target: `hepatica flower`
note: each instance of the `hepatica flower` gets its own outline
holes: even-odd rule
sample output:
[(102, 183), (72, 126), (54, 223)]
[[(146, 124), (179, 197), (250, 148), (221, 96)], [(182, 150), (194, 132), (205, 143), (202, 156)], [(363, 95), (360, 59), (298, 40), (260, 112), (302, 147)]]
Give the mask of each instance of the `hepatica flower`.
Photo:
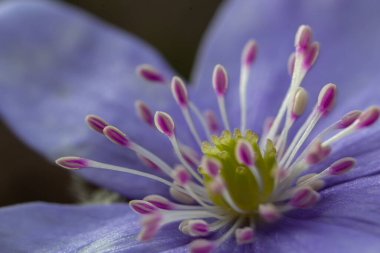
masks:
[[(379, 127), (375, 124), (380, 115), (378, 104), (380, 96), (377, 80), (380, 55), (379, 2), (364, 1), (231, 1), (224, 4), (211, 27), (200, 52), (190, 85), (177, 75), (145, 44), (130, 35), (124, 35), (73, 9), (48, 1), (11, 1), (0, 6), (1, 97), (1, 112), (15, 131), (31, 145), (52, 160), (63, 154), (75, 154), (57, 159), (57, 165), (76, 171), (93, 182), (116, 191), (133, 200), (126, 204), (75, 206), (36, 203), (4, 208), (0, 211), (1, 247), (7, 251), (72, 252), (289, 252), (377, 252), (380, 248), (380, 228)], [(82, 117), (89, 127), (102, 135), (97, 135), (80, 127)], [(316, 27), (314, 37), (310, 26)], [(117, 144), (112, 146), (104, 137)]]

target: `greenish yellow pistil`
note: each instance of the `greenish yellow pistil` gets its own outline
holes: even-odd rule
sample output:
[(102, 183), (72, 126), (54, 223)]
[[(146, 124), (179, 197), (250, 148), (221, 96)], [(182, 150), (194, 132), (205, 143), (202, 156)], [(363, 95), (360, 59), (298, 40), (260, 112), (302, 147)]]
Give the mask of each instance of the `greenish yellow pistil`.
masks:
[[(212, 136), (212, 143), (204, 142), (202, 146), (202, 151), (205, 156), (216, 159), (220, 162), (221, 166), (220, 174), (232, 199), (239, 208), (247, 212), (257, 212), (259, 204), (267, 203), (275, 187), (275, 170), (277, 165), (276, 156), (276, 150), (272, 142), (268, 140), (265, 151), (261, 150), (258, 143), (259, 137), (251, 131), (246, 131), (244, 136), (240, 130), (235, 130), (233, 134), (229, 131), (225, 131), (219, 136)], [(247, 165), (238, 162), (235, 153), (237, 143), (241, 139), (248, 141), (252, 146), (255, 156), (255, 165), (260, 175), (264, 188), (260, 189), (259, 184)], [(231, 208), (220, 193), (216, 193), (212, 191), (210, 186), (215, 179), (206, 173), (204, 169), (200, 168), (202, 174), (204, 179), (204, 183), (208, 191), (209, 196), (215, 204), (224, 208)]]

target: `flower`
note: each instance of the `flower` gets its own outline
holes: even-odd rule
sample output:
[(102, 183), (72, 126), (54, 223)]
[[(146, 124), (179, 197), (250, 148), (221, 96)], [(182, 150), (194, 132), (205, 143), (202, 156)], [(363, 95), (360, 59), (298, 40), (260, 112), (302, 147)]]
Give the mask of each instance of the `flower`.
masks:
[[(165, 85), (173, 73), (151, 50), (132, 37), (125, 38), (116, 31), (103, 26), (71, 9), (48, 1), (29, 2), (18, 1), (5, 4), (0, 11), (0, 35), (5, 39), (1, 41), (1, 95), (1, 112), (18, 134), (37, 149), (50, 157), (77, 151), (80, 156), (90, 156), (106, 163), (75, 157), (60, 158), (57, 163), (67, 168), (83, 170), (88, 178), (127, 195), (139, 198), (141, 194), (157, 194), (129, 203), (133, 209), (144, 216), (140, 240), (154, 239), (141, 244), (134, 240), (141, 227), (125, 204), (76, 207), (37, 203), (0, 209), (1, 244), (4, 251), (42, 251), (137, 252), (141, 251), (172, 252), (188, 251), (189, 236), (204, 236), (217, 231), (211, 238), (194, 240), (189, 246), (195, 252), (208, 252), (213, 249), (222, 252), (239, 252), (253, 248), (255, 252), (341, 252), (374, 251), (379, 248), (379, 180), (378, 176), (379, 128), (366, 129), (379, 117), (379, 107), (367, 107), (378, 101), (379, 91), (375, 86), (378, 58), (377, 11), (375, 7), (354, 1), (307, 2), (266, 1), (229, 1), (221, 10), (209, 33), (194, 72), (193, 86), (186, 87), (180, 78), (172, 78), (171, 85), (174, 101)], [(91, 111), (122, 127), (119, 115), (133, 116), (135, 107), (122, 107), (127, 101), (131, 106), (134, 102), (143, 121), (128, 123), (127, 135), (95, 114), (85, 118), (89, 126), (119, 145), (131, 149), (125, 162), (135, 169), (138, 159), (168, 175), (166, 179), (141, 171), (110, 165), (121, 162), (119, 148), (115, 153), (99, 139), (82, 130), (75, 119)], [(293, 75), (291, 88), (286, 96), (284, 83), (288, 78), (282, 60), (288, 58), (291, 35), (287, 28), (302, 22), (316, 27), (316, 37), (323, 46), (318, 64), (322, 72), (316, 69), (304, 79), (315, 82), (304, 89), (298, 86), (318, 56), (319, 44), (315, 43), (308, 26), (301, 26), (295, 39), (296, 55), (290, 57), (290, 71)], [(196, 142), (205, 139), (199, 129), (206, 124), (206, 133), (222, 126), (226, 129), (240, 128), (244, 131), (226, 132), (202, 145), (202, 153), (190, 151), (197, 150), (185, 128), (187, 122)], [(267, 116), (275, 116), (283, 96), (287, 101), (280, 112), (288, 108), (283, 134), (279, 130), (279, 117), (262, 132), (261, 127)], [(156, 184), (136, 177), (122, 177), (120, 173), (103, 173), (86, 167), (122, 170), (162, 181)], [(334, 78), (334, 82), (344, 84), (345, 88), (338, 90), (343, 98), (333, 110), (337, 87), (329, 82), (318, 94), (319, 84), (327, 83), (323, 78)], [(173, 163), (162, 135), (169, 139), (182, 165), (172, 168)], [(181, 202), (198, 202), (187, 206), (167, 199), (167, 188), (160, 186), (163, 181), (172, 187), (171, 195)], [(198, 127), (195, 119), (199, 119), (196, 106), (212, 110)], [(306, 109), (307, 91), (317, 102), (312, 111)], [(268, 13), (286, 18), (286, 23), (271, 22)], [(250, 40), (250, 35), (257, 38), (262, 59), (256, 61), (256, 43)], [(302, 114), (310, 115), (304, 127), (297, 125)], [(362, 27), (360, 12), (373, 18)], [(23, 106), (14, 107), (14, 97), (23, 97)], [(309, 143), (301, 145), (319, 120)], [(213, 115), (220, 110), (223, 124), (218, 124)], [(181, 221), (179, 229), (173, 224), (160, 228), (171, 221)], [(157, 84), (151, 85), (141, 82), (142, 77)], [(192, 163), (201, 168), (199, 175), (192, 167)], [(139, 65), (137, 77), (130, 71)], [(119, 80), (126, 80), (141, 85), (125, 84)], [(245, 133), (245, 129), (254, 129), (258, 136), (252, 132)], [(47, 86), (53, 80), (61, 85)], [(154, 105), (159, 110), (153, 118)], [(195, 112), (195, 117), (189, 116), (189, 111)], [(350, 112), (354, 107), (363, 110)], [(352, 136), (339, 140), (354, 131)], [(241, 51), (247, 43), (241, 60)], [(28, 80), (34, 88), (25, 85)], [(352, 92), (359, 82), (360, 88)], [(290, 129), (299, 129), (297, 134)]]

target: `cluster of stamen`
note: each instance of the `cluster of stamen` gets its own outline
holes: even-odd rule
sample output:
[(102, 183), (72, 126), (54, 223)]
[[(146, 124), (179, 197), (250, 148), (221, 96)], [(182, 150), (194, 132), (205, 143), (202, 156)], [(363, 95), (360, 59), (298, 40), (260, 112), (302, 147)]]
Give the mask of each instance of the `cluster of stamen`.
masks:
[[(321, 89), (316, 105), (293, 138), (288, 140), (289, 130), (305, 111), (308, 103), (308, 94), (301, 84), (307, 73), (315, 63), (319, 52), (319, 44), (313, 40), (311, 29), (307, 26), (301, 26), (296, 34), (295, 43), (295, 51), (289, 58), (290, 87), (276, 117), (266, 123), (261, 137), (247, 129), (247, 118), (246, 97), (251, 68), (257, 56), (257, 46), (255, 41), (249, 41), (244, 48), (242, 55), (239, 92), (241, 108), (241, 128), (231, 132), (226, 106), (225, 96), (228, 90), (228, 73), (222, 65), (215, 65), (212, 81), (216, 96), (224, 129), (218, 122), (215, 112), (208, 110), (203, 114), (190, 99), (186, 85), (180, 77), (174, 77), (171, 82), (171, 91), (187, 123), (189, 130), (198, 146), (195, 150), (181, 143), (176, 134), (176, 126), (171, 116), (164, 112), (153, 113), (148, 105), (142, 101), (136, 101), (136, 110), (142, 121), (158, 130), (168, 138), (178, 159), (179, 164), (172, 166), (145, 148), (130, 139), (127, 135), (98, 116), (92, 115), (87, 116), (86, 121), (90, 128), (102, 134), (113, 142), (134, 152), (146, 166), (162, 172), (163, 176), (159, 176), (124, 167), (116, 166), (78, 157), (64, 157), (57, 160), (57, 164), (69, 169), (96, 168), (124, 172), (149, 178), (167, 185), (174, 201), (159, 195), (150, 195), (141, 200), (134, 200), (129, 203), (132, 209), (142, 216), (142, 230), (137, 239), (144, 241), (152, 239), (164, 225), (175, 222), (179, 222), (179, 231), (196, 239), (190, 244), (190, 252), (199, 253), (210, 252), (227, 240), (234, 236), (238, 245), (252, 243), (255, 239), (256, 223), (260, 221), (271, 223), (280, 219), (286, 212), (296, 209), (310, 208), (317, 204), (321, 197), (319, 191), (324, 187), (326, 178), (344, 174), (354, 167), (356, 159), (349, 157), (341, 158), (318, 173), (310, 173), (311, 168), (325, 160), (331, 153), (336, 142), (358, 130), (369, 127), (376, 122), (380, 114), (379, 107), (372, 106), (363, 111), (353, 111), (346, 114), (338, 121), (325, 129), (306, 145), (309, 135), (320, 120), (328, 115), (334, 106), (337, 92), (336, 85), (329, 83)], [(137, 73), (148, 82), (166, 85), (166, 79), (158, 70), (148, 64), (137, 67)], [(197, 129), (194, 119), (198, 120), (203, 129)], [(201, 239), (214, 233), (213, 239)], [(225, 232), (216, 239), (219, 230)], [(206, 136), (208, 140), (201, 140), (202, 136)]]

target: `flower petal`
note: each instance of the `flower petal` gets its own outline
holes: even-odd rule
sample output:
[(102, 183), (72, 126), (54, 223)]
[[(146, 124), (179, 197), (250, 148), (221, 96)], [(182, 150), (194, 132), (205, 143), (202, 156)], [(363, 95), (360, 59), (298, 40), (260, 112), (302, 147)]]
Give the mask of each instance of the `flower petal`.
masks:
[[(126, 131), (132, 139), (163, 157), (169, 163), (173, 162), (173, 155), (168, 141), (155, 130), (140, 121), (136, 114), (134, 104), (137, 99), (143, 100), (155, 110), (159, 109), (171, 113), (176, 120), (177, 110), (169, 88), (164, 85), (155, 85), (145, 82), (135, 74), (136, 65), (147, 63), (153, 65), (169, 79), (173, 72), (155, 51), (137, 38), (102, 23), (76, 9), (66, 6), (56, 1), (7, 1), (0, 6), (0, 112), (15, 133), (31, 146), (52, 160), (64, 155), (77, 155), (115, 164), (121, 164), (140, 169), (143, 168), (135, 154), (114, 146), (103, 137), (87, 129), (84, 122), (85, 116), (90, 113), (99, 115), (110, 123)], [(89, 170), (82, 174), (90, 180), (131, 197), (141, 197), (149, 193), (164, 193), (168, 190), (159, 184), (149, 182), (150, 187), (146, 187), (147, 181), (143, 178), (126, 176), (118, 173), (93, 171)], [(186, 140), (187, 132), (180, 134)]]
[(198, 55), (198, 61), (193, 73), (193, 82), (197, 85), (196, 89), (198, 102), (205, 108), (211, 108), (217, 110), (216, 101), (203, 94), (212, 94), (211, 77), (212, 69), (217, 64), (223, 64), (229, 73), (231, 86), (228, 98), (226, 102), (233, 127), (238, 127), (240, 122), (239, 103), (238, 91), (240, 56), (245, 43), (252, 38), (257, 40), (259, 49), (257, 61), (254, 65), (248, 91), (248, 126), (256, 131), (260, 132), (264, 121), (266, 117), (275, 115), (291, 80), (287, 73), (287, 63), (289, 55), (293, 51), (294, 37), (297, 28), (302, 24), (309, 24), (315, 32), (315, 39), (321, 43), (321, 54), (315, 67), (306, 78), (305, 87), (310, 93), (312, 99), (311, 103), (315, 103), (319, 89), (325, 84), (331, 82), (338, 84), (340, 93), (337, 108), (331, 117), (324, 121), (323, 126), (352, 109), (362, 109), (366, 106), (378, 102), (380, 92), (378, 88), (380, 56), (380, 31), (378, 27), (380, 20), (378, 13), (380, 9), (380, 2), (372, 1), (339, 0), (331, 1), (326, 0), (304, 1), (300, 0), (292, 1), (271, 0), (267, 1), (252, 1), (238, 0), (226, 2), (220, 10), (210, 28)]
[(273, 252), (284, 253), (291, 252), (298, 253), (309, 252), (313, 253), (326, 252), (332, 253), (345, 252), (349, 253), (364, 252), (376, 252), (379, 248), (379, 233), (369, 231), (372, 226), (368, 226), (365, 231), (359, 230), (354, 226), (356, 221), (348, 222), (341, 224), (332, 221), (332, 219), (326, 220), (305, 220), (301, 221), (296, 219), (287, 219), (282, 222), (281, 226), (274, 229), (274, 231), (259, 234), (254, 247), (256, 253)]
[(280, 224), (270, 228), (262, 229), (259, 234), (255, 244), (256, 252), (316, 252), (353, 252), (377, 252), (380, 247), (380, 242), (378, 239), (380, 235), (380, 195), (378, 194), (380, 190), (380, 176), (378, 175), (357, 180), (329, 188), (322, 192), (322, 200), (313, 209), (302, 211), (298, 211), (285, 218)]
[(0, 244), (3, 252), (116, 252), (153, 252), (152, 249), (156, 252), (175, 252), (176, 248), (188, 243), (187, 238), (177, 231), (179, 230), (174, 227), (167, 227), (165, 234), (159, 233), (157, 239), (146, 243), (139, 243), (136, 239), (140, 227), (137, 215), (132, 212), (126, 204), (102, 205), (93, 205), (82, 206), (36, 203), (8, 207), (0, 209)]

